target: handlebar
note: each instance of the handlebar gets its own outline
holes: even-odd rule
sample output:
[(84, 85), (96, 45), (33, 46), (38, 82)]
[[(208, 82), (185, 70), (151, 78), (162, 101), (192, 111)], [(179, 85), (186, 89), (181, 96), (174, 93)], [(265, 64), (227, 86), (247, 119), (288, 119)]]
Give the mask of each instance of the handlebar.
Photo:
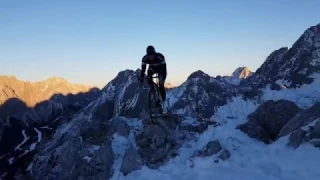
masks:
[[(159, 80), (159, 76), (158, 73), (156, 73), (150, 78), (154, 79), (158, 78)], [(141, 84), (140, 82), (140, 88), (147, 90), (151, 88), (149, 87), (145, 88), (143, 85), (143, 81)], [(148, 76), (145, 76), (141, 79), (145, 80), (143, 79), (148, 79)]]

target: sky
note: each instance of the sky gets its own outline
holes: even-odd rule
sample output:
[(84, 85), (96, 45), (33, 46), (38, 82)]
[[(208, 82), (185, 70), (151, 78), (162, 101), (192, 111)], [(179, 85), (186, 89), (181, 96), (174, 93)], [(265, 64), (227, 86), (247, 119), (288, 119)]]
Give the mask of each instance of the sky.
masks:
[(281, 47), (292, 45), (307, 28), (320, 23), (320, 0), (303, 1), (299, 0), (270, 0), (266, 1), (250, 0), (143, 0), (136, 1), (130, 0), (120, 0), (116, 1), (102, 0), (87, 1), (83, 0), (57, 0), (53, 1), (33, 0), (0, 0), (0, 75), (12, 75), (22, 80), (41, 81), (53, 76), (64, 78), (73, 83), (95, 85), (102, 87), (115, 77), (119, 71), (130, 69), (135, 70), (141, 67), (141, 60), (145, 53), (145, 49), (148, 45), (152, 45), (166, 57), (168, 75), (167, 81), (174, 85), (178, 85), (185, 81), (192, 72), (201, 70), (212, 76), (223, 75), (230, 75), (237, 67), (246, 66), (254, 72), (260, 66), (271, 52)]

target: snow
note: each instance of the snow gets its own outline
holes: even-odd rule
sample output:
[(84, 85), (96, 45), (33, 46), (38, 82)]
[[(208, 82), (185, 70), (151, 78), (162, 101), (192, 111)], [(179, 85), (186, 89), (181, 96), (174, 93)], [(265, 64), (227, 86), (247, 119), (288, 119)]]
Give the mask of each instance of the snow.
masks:
[(21, 147), (30, 137), (27, 137), (26, 133), (25, 135), (25, 130), (22, 130), (22, 134), (24, 138), (24, 140), (14, 149), (17, 150), (17, 149), (21, 150), (20, 146)]
[(39, 128), (46, 129), (52, 130), (53, 129), (47, 126), (44, 126)]
[(15, 158), (10, 158), (8, 161), (10, 165), (13, 163)]
[[(115, 174), (112, 178), (121, 180), (126, 179), (130, 180), (133, 179), (145, 180), (149, 179), (158, 180), (170, 180), (179, 179), (188, 180), (197, 179), (201, 180), (210, 179), (233, 180), (238, 179), (255, 180), (259, 179), (264, 180), (300, 180), (302, 179), (315, 180), (319, 178), (320, 174), (318, 167), (320, 160), (320, 151), (309, 144), (303, 144), (295, 150), (284, 145), (288, 142), (288, 136), (283, 137), (271, 145), (267, 145), (250, 137), (235, 128), (236, 126), (246, 121), (246, 117), (258, 107), (257, 102), (251, 101), (245, 101), (240, 97), (236, 97), (224, 106), (217, 109), (217, 113), (213, 118), (222, 124), (216, 127), (209, 127), (208, 130), (200, 135), (197, 141), (191, 141), (184, 145), (180, 150), (179, 156), (173, 159), (164, 166), (158, 169), (151, 169), (145, 166), (141, 170), (132, 172), (125, 177), (119, 172), (121, 158), (117, 159), (115, 165)], [(228, 149), (231, 153), (231, 158), (226, 161), (220, 161), (216, 163), (217, 156), (190, 158), (195, 150), (201, 149), (210, 141), (215, 139), (219, 140), (223, 148)], [(122, 156), (126, 148), (128, 141), (117, 135), (114, 141), (114, 150)]]
[(221, 78), (224, 79), (222, 80), (229, 84), (235, 85), (239, 85), (241, 81), (241, 79), (240, 78), (234, 77), (225, 76)]
[(99, 150), (101, 146), (95, 145), (93, 145), (89, 148), (88, 148), (90, 152), (90, 153), (94, 154), (95, 151)]
[(36, 144), (38, 143), (32, 143), (29, 148), (29, 151), (32, 151), (36, 149)]
[(88, 162), (90, 162), (92, 158), (88, 156), (84, 156), (86, 157), (82, 158)]
[(122, 160), (125, 153), (126, 149), (130, 147), (130, 143), (129, 139), (126, 138), (116, 133), (113, 135), (112, 148), (115, 154), (115, 160), (113, 165), (113, 169), (117, 170), (115, 171), (113, 177), (112, 176), (111, 180), (118, 180), (118, 177), (122, 175), (121, 171), (120, 173), (120, 168), (122, 164)]
[(301, 129), (305, 131), (308, 131), (310, 127), (312, 127), (316, 125), (316, 124), (320, 119), (320, 118), (318, 118), (316, 119), (310, 123), (300, 128)]
[(218, 108), (216, 112), (212, 118), (213, 119), (218, 122), (221, 123), (225, 123), (226, 121), (230, 121), (235, 118), (245, 119), (243, 120), (245, 120), (247, 116), (251, 113), (255, 111), (259, 104), (255, 101), (249, 100), (245, 100), (240, 96), (236, 96), (238, 97), (233, 97), (230, 102), (229, 102), (225, 105)]
[(186, 81), (185, 83), (184, 83), (180, 86), (176, 88), (170, 90), (167, 94), (169, 105), (169, 107), (172, 107), (181, 97), (185, 91), (188, 84)]
[(285, 88), (291, 85), (291, 82), (288, 81), (283, 79), (280, 79), (276, 81), (276, 84), (280, 85), (282, 88)]
[(37, 135), (38, 139), (37, 143), (38, 142), (39, 144), (42, 138), (42, 132), (40, 131), (36, 128), (33, 129), (37, 132), (38, 137)]
[(132, 131), (139, 129), (141, 129), (143, 127), (142, 120), (137, 118), (132, 118), (120, 117), (120, 116), (116, 118), (120, 118), (125, 121), (128, 125), (128, 126), (132, 127), (129, 129)]
[(62, 117), (63, 116), (59, 116), (59, 117), (52, 121), (52, 123), (53, 123), (61, 119)]
[(303, 109), (311, 107), (316, 101), (320, 101), (320, 96), (319, 89), (314, 89), (316, 88), (320, 88), (320, 84), (319, 82), (315, 82), (309, 85), (304, 85), (300, 87), (302, 88), (296, 89), (282, 89), (278, 91), (276, 90), (272, 90), (268, 87), (263, 89), (263, 95), (259, 101), (276, 100), (285, 99), (293, 102), (298, 106)]
[(63, 127), (61, 127), (59, 132), (61, 135), (66, 133), (73, 125), (72, 123), (66, 123), (61, 126)]
[(26, 171), (30, 171), (32, 169), (33, 165), (32, 161), (28, 166), (26, 170)]
[(136, 105), (138, 98), (140, 94), (136, 93), (138, 94), (135, 94), (134, 98), (130, 100), (132, 101), (129, 102), (129, 106), (128, 104), (127, 108), (132, 108)]

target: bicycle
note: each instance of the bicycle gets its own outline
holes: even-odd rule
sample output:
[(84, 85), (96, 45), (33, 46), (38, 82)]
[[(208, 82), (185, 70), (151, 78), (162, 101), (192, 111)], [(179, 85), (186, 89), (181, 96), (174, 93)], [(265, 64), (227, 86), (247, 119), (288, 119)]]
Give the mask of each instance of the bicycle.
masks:
[[(152, 78), (152, 82), (154, 82), (153, 79), (156, 79), (156, 82), (151, 84), (151, 86), (149, 83), (149, 88), (144, 88), (142, 83), (139, 85), (144, 89), (148, 89), (149, 91), (148, 99), (149, 113), (151, 119), (155, 118), (156, 117), (163, 116), (162, 101), (159, 85), (159, 77), (158, 73), (156, 73), (150, 78)], [(147, 79), (149, 77), (144, 77), (144, 79)]]

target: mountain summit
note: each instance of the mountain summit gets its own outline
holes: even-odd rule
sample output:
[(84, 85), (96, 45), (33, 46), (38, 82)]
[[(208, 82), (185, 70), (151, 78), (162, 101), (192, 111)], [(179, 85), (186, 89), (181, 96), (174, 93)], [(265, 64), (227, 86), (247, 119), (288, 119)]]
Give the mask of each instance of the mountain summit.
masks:
[(249, 68), (245, 67), (238, 67), (232, 74), (231, 76), (217, 76), (216, 78), (229, 84), (234, 85), (239, 85), (241, 81), (249, 77), (253, 74)]
[(240, 79), (249, 77), (250, 76), (253, 74), (248, 67), (241, 67), (237, 68), (232, 74), (232, 77), (236, 78), (240, 78)]
[(293, 45), (290, 49), (287, 47), (283, 47), (273, 52), (268, 56), (266, 60), (257, 71), (244, 82), (257, 87), (263, 87), (268, 84), (279, 84), (289, 88), (294, 88), (299, 87), (305, 84), (309, 84), (313, 82), (316, 75), (320, 73), (320, 24), (316, 25), (317, 26), (312, 26), (305, 31)]

